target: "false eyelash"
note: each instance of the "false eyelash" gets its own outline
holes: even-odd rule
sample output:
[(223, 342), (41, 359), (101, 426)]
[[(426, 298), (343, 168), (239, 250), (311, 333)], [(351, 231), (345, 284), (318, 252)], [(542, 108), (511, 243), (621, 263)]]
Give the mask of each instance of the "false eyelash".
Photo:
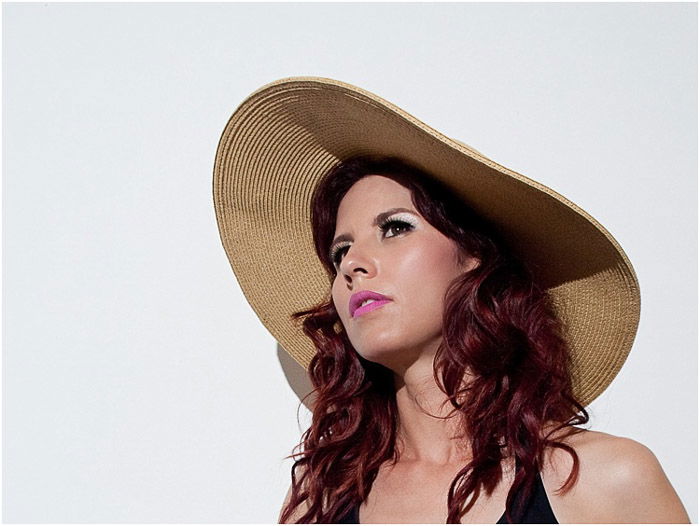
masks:
[(387, 230), (388, 231), (390, 226), (394, 224), (398, 224), (404, 226), (410, 227), (409, 231), (413, 229), (416, 225), (412, 222), (401, 219), (394, 218), (390, 217), (385, 220), (385, 221), (378, 226), (385, 234)]
[(339, 264), (339, 260), (338, 262), (337, 259), (343, 249), (349, 247), (349, 245), (346, 241), (345, 243), (340, 243), (333, 247), (330, 253), (330, 259), (336, 268)]
[[(391, 216), (379, 225), (380, 230), (385, 234), (389, 229), (389, 227), (395, 224), (407, 227), (409, 227), (407, 231), (411, 231), (417, 226), (414, 220), (407, 218), (398, 219), (397, 216)], [(329, 255), (331, 262), (337, 267), (339, 264), (338, 257), (343, 249), (348, 248), (350, 246), (348, 242), (342, 242), (332, 248)]]

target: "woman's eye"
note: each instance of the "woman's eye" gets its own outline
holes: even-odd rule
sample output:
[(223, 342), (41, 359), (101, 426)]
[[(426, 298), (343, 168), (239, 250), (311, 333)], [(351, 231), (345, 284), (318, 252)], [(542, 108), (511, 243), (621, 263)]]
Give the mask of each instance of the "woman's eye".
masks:
[[(414, 229), (414, 225), (405, 221), (395, 219), (391, 219), (380, 225), (380, 230), (384, 233), (385, 237), (393, 237)], [(342, 257), (349, 249), (351, 245), (345, 245), (334, 250), (332, 254), (331, 259), (336, 268), (339, 267)], [(386, 235), (389, 231), (391, 235)]]
[(349, 245), (346, 245), (335, 250), (332, 257), (332, 260), (336, 267), (340, 264), (340, 260), (343, 254), (349, 249)]
[[(412, 229), (413, 225), (404, 221), (398, 220), (390, 220), (385, 223), (381, 225), (382, 231), (386, 233), (387, 232), (391, 232), (397, 235), (403, 233)], [(394, 237), (393, 235), (388, 237)]]

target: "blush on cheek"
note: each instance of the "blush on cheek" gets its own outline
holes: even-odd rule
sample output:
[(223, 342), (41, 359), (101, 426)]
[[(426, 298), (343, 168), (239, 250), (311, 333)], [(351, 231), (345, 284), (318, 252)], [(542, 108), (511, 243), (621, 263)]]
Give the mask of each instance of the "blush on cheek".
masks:
[(341, 311), (339, 303), (340, 301), (339, 295), (336, 293), (335, 288), (335, 284), (331, 289), (331, 301), (337, 313), (340, 315)]

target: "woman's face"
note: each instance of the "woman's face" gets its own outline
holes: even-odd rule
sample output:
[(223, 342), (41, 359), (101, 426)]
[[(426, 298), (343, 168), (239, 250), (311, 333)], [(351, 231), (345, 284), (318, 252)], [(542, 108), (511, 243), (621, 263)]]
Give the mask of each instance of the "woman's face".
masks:
[[(350, 341), (361, 356), (396, 371), (404, 370), (421, 356), (433, 356), (441, 340), (444, 297), (449, 284), (457, 277), (475, 266), (475, 259), (469, 258), (461, 267), (457, 265), (458, 246), (427, 222), (413, 206), (410, 190), (391, 179), (372, 174), (357, 181), (341, 200), (338, 210), (334, 238), (331, 248), (335, 255), (336, 273), (332, 288), (333, 301)], [(351, 296), (362, 291), (372, 291), (388, 297), (390, 301), (372, 310), (362, 309), (353, 316), (350, 307)], [(398, 207), (406, 210), (389, 212)], [(336, 240), (342, 234), (346, 239)]]

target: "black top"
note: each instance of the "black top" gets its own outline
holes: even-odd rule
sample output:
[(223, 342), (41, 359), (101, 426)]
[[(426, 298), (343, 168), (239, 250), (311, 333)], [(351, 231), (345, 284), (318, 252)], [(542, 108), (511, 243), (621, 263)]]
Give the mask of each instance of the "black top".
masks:
[[(524, 509), (523, 515), (514, 523), (529, 524), (559, 524), (550, 506), (539, 472), (536, 477), (532, 495)], [(342, 524), (359, 524), (359, 506), (356, 506), (347, 514), (336, 522)], [(496, 524), (507, 524), (505, 511)], [(516, 501), (520, 496), (516, 495)]]

